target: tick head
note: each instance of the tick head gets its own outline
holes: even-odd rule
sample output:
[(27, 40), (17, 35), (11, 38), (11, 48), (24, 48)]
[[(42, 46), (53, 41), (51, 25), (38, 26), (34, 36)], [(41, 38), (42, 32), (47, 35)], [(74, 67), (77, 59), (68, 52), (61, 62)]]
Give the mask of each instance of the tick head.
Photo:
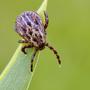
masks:
[(35, 33), (34, 37), (32, 38), (32, 42), (34, 46), (40, 50), (42, 50), (45, 46), (46, 40), (45, 36), (40, 35), (40, 33), (35, 34), (37, 33)]
[(39, 42), (39, 49), (41, 50), (45, 48), (45, 43), (41, 42)]

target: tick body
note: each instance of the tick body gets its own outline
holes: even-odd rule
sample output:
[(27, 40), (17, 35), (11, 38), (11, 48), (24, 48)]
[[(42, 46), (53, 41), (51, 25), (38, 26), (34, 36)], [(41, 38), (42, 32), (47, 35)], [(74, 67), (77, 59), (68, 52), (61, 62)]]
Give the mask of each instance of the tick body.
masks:
[(23, 48), (21, 49), (24, 54), (28, 54), (26, 52), (26, 48), (30, 48), (34, 47), (35, 49), (35, 50), (32, 56), (31, 61), (31, 71), (33, 71), (33, 63), (35, 56), (37, 52), (37, 51), (42, 50), (46, 47), (44, 46), (46, 46), (52, 50), (56, 56), (58, 60), (58, 63), (61, 64), (60, 58), (56, 50), (46, 42), (46, 29), (48, 25), (49, 19), (48, 21), (48, 16), (46, 12), (44, 12), (45, 18), (45, 23), (43, 23), (41, 17), (35, 12), (31, 11), (27, 11), (23, 13), (17, 17), (15, 26), (15, 30), (22, 38), (22, 40), (19, 40), (19, 43), (26, 43), (25, 46), (21, 47)]

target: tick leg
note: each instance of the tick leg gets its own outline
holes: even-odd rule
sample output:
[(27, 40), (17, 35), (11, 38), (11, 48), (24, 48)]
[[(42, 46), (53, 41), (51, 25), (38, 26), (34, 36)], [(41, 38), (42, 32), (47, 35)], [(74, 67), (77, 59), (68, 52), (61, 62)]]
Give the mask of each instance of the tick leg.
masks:
[(49, 21), (48, 16), (48, 14), (44, 11), (45, 19), (45, 23), (44, 28), (45, 30), (48, 26)]
[(59, 64), (61, 64), (61, 62), (60, 57), (55, 49), (47, 43), (46, 45), (49, 49), (50, 47), (50, 50), (54, 51), (53, 52), (56, 56)]
[(33, 72), (33, 63), (35, 56), (37, 52), (37, 50), (36, 48), (32, 56), (31, 61), (31, 72)]
[(23, 46), (21, 50), (24, 54), (27, 54), (26, 49), (27, 48), (32, 48), (34, 46), (29, 45), (27, 46)]
[(29, 42), (23, 39), (18, 41), (20, 43), (27, 43)]

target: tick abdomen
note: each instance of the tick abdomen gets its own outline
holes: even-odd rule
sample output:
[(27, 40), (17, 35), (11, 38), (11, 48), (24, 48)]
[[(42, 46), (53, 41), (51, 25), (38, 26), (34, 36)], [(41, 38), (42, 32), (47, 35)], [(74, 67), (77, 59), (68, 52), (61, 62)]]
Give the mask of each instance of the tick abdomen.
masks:
[(26, 40), (31, 43), (35, 45), (33, 46), (39, 47), (39, 44), (45, 43), (45, 38), (46, 40), (45, 35), (44, 24), (42, 22), (41, 17), (35, 12), (31, 11), (27, 11), (23, 13), (17, 17), (16, 24), (16, 32)]

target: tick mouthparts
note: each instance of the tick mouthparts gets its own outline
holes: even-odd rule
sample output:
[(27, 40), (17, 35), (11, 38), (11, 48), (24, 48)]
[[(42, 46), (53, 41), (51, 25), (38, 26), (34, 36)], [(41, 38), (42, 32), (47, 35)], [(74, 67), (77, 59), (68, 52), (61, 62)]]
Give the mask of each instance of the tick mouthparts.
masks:
[(41, 51), (45, 46), (45, 43), (39, 43), (39, 47)]

